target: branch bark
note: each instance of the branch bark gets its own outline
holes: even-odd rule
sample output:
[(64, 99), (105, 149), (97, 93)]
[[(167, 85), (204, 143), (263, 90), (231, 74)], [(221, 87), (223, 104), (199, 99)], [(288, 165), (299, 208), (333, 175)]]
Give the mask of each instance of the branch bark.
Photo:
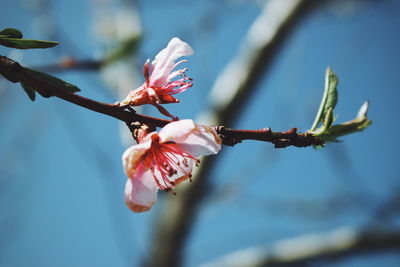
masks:
[(232, 146), (244, 140), (256, 140), (269, 142), (273, 143), (275, 148), (284, 148), (288, 146), (305, 147), (312, 145), (323, 145), (323, 141), (318, 138), (307, 132), (303, 133), (297, 133), (298, 128), (293, 128), (288, 131), (284, 132), (274, 132), (269, 128), (265, 128), (258, 130), (237, 130), (226, 128), (222, 126), (219, 126), (215, 128), (217, 132), (221, 137), (224, 144)]
[(93, 111), (107, 115), (128, 123), (139, 121), (145, 123), (153, 124), (159, 127), (164, 126), (171, 121), (151, 117), (138, 114), (124, 109), (117, 104), (111, 104), (99, 102), (70, 92), (57, 86), (23, 67), (18, 63), (4, 56), (0, 56), (0, 74), (4, 76), (7, 79), (15, 83), (18, 82), (22, 82), (34, 88), (42, 95), (46, 97), (55, 96), (69, 102)]
[[(68, 91), (55, 85), (47, 80), (37, 75), (33, 72), (23, 67), (18, 63), (4, 56), (0, 56), (0, 72), (4, 77), (13, 82), (22, 82), (30, 86), (40, 93), (42, 96), (47, 97), (55, 96), (72, 103), (93, 111), (107, 115), (125, 122), (129, 126), (134, 122), (138, 122), (152, 125), (156, 127), (163, 127), (172, 121), (143, 115), (136, 113), (133, 109), (122, 107), (118, 104), (112, 104), (99, 102), (76, 94)], [(222, 139), (224, 144), (232, 146), (244, 140), (256, 140), (270, 142), (274, 144), (276, 148), (282, 148), (290, 146), (304, 147), (314, 145), (321, 145), (323, 141), (309, 133), (297, 133), (296, 128), (286, 132), (273, 132), (268, 128), (257, 130), (239, 130), (229, 129), (222, 126), (216, 126), (215, 129)]]

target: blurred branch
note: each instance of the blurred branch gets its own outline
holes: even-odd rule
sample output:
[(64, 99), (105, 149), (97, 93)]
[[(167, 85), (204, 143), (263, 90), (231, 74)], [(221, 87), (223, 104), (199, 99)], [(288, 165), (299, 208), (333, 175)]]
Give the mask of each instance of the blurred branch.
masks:
[(371, 220), (369, 223), (370, 226), (375, 226), (388, 225), (393, 218), (398, 218), (398, 217), (400, 213), (400, 188), (397, 186), (393, 186), (393, 191), (391, 195), (372, 212), (371, 216)]
[(266, 71), (273, 62), (279, 50), (283, 45), (291, 31), (295, 28), (300, 19), (310, 10), (314, 3), (314, 0), (272, 0), (267, 1), (261, 13), (252, 24), (236, 55), (228, 64), (218, 77), (210, 93), (210, 100), (212, 103), (212, 113), (210, 117), (213, 119), (213, 123), (229, 125), (233, 124), (245, 103), (249, 98), (250, 93), (254, 91), (260, 79), (266, 75)]
[[(314, 2), (309, 0), (271, 0), (266, 2), (264, 9), (251, 26), (247, 35), (244, 40), (238, 53), (221, 74), (214, 85), (211, 94), (211, 99), (213, 103), (213, 109), (208, 115), (212, 124), (222, 125), (231, 125), (255, 88), (257, 83), (265, 73), (267, 67), (272, 63), (274, 56), (282, 45), (290, 31), (294, 28), (301, 18), (308, 11)], [(177, 190), (179, 197), (173, 197), (169, 196), (161, 218), (156, 218), (157, 226), (154, 233), (153, 242), (146, 264), (150, 266), (182, 266), (185, 245), (196, 218), (200, 204), (208, 192), (210, 174), (216, 163), (215, 157), (208, 157), (203, 159), (192, 183), (186, 187), (182, 187)]]
[(306, 266), (310, 266), (317, 261), (328, 261), (342, 259), (353, 256), (357, 254), (386, 251), (391, 250), (400, 251), (400, 231), (395, 231), (391, 232), (387, 231), (377, 231), (373, 229), (369, 229), (364, 231), (358, 231), (350, 227), (346, 227), (321, 234), (309, 234), (286, 240), (279, 241), (267, 247), (253, 247), (237, 251), (224, 256), (222, 259), (201, 265), (201, 267), (253, 267)]
[(72, 57), (66, 57), (68, 58), (61, 59), (58, 63), (54, 64), (44, 65), (36, 67), (33, 68), (35, 69), (44, 72), (60, 72), (70, 70), (77, 70), (98, 71), (104, 64), (104, 60), (94, 60), (90, 59), (84, 60), (78, 60)]
[(69, 70), (78, 70), (97, 71), (106, 66), (113, 63), (127, 58), (132, 55), (136, 54), (141, 38), (141, 34), (132, 34), (119, 42), (116, 47), (107, 53), (102, 59), (94, 60), (95, 59), (78, 60), (73, 57), (68, 57), (60, 60), (57, 64), (53, 64), (36, 67), (37, 70), (45, 72), (57, 72)]

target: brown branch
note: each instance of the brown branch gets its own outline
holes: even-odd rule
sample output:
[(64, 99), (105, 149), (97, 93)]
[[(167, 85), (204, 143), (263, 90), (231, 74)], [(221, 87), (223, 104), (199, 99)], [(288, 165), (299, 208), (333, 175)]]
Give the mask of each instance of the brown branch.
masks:
[(323, 145), (323, 141), (309, 133), (297, 133), (298, 128), (292, 128), (291, 130), (284, 132), (274, 132), (269, 128), (265, 128), (257, 130), (236, 130), (227, 128), (220, 126), (216, 128), (217, 132), (222, 138), (224, 144), (232, 146), (244, 140), (256, 140), (269, 142), (273, 143), (275, 148), (284, 148), (288, 146), (305, 147), (313, 145)]
[(55, 85), (52, 83), (23, 67), (18, 63), (4, 56), (0, 56), (0, 73), (7, 79), (15, 83), (18, 82), (22, 82), (32, 87), (42, 95), (46, 97), (55, 96), (69, 102), (91, 110), (100, 113), (116, 118), (128, 124), (137, 121), (154, 125), (158, 127), (163, 127), (171, 121), (138, 114), (116, 104), (112, 104), (100, 102), (90, 99), (68, 91)]
[[(78, 105), (87, 109), (110, 116), (125, 122), (128, 126), (135, 122), (139, 122), (145, 124), (149, 124), (158, 127), (163, 127), (172, 121), (138, 114), (132, 109), (128, 107), (122, 107), (117, 104), (112, 104), (95, 101), (68, 91), (55, 85), (47, 80), (39, 76), (30, 70), (23, 67), (18, 63), (4, 56), (0, 56), (0, 72), (4, 77), (13, 82), (22, 82), (30, 86), (40, 93), (42, 96), (47, 97), (55, 96), (74, 104)], [(286, 132), (273, 132), (268, 128), (257, 130), (237, 130), (226, 128), (222, 126), (216, 126), (215, 128), (222, 139), (224, 144), (232, 146), (244, 140), (256, 140), (270, 142), (274, 144), (276, 148), (283, 148), (289, 146), (304, 147), (314, 145), (322, 145), (323, 143), (320, 139), (308, 133), (297, 133), (297, 129), (293, 128)]]

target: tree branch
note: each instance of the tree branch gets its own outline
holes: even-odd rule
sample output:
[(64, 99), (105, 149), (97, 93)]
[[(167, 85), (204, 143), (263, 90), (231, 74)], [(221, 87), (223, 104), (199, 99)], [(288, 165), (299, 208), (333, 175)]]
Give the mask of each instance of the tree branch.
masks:
[(240, 250), (229, 254), (220, 259), (201, 265), (201, 267), (245, 267), (273, 267), (310, 266), (317, 261), (328, 261), (346, 258), (358, 254), (374, 252), (379, 252), (391, 250), (400, 251), (400, 232), (380, 231), (376, 229), (370, 229), (362, 231), (358, 231), (349, 227), (345, 227), (321, 234), (309, 234), (285, 240), (279, 241), (267, 247), (254, 247)]
[(22, 82), (32, 87), (46, 97), (55, 96), (69, 102), (91, 110), (100, 113), (116, 118), (128, 124), (137, 121), (154, 125), (158, 127), (163, 127), (171, 121), (138, 114), (116, 104), (112, 104), (100, 102), (75, 94), (57, 86), (23, 67), (18, 63), (4, 56), (0, 56), (0, 73), (7, 79), (15, 83), (18, 82)]
[[(118, 104), (111, 104), (99, 102), (76, 94), (59, 87), (29, 70), (23, 67), (18, 63), (4, 56), (0, 56), (0, 72), (4, 77), (13, 82), (22, 82), (30, 86), (39, 92), (42, 96), (47, 97), (55, 96), (72, 103), (93, 111), (113, 117), (122, 121), (129, 125), (134, 122), (138, 122), (152, 125), (161, 128), (172, 121), (138, 114), (129, 107), (122, 107)], [(268, 128), (257, 130), (239, 130), (229, 129), (222, 126), (216, 126), (215, 129), (222, 139), (224, 144), (232, 146), (244, 140), (256, 140), (270, 142), (274, 144), (276, 148), (283, 148), (289, 146), (293, 146), (302, 147), (314, 145), (321, 145), (323, 142), (318, 138), (308, 133), (297, 133), (297, 129), (294, 128), (286, 132), (273, 132)]]
[(236, 130), (227, 128), (220, 126), (216, 128), (217, 132), (222, 138), (224, 144), (232, 146), (244, 140), (256, 140), (269, 142), (273, 143), (275, 148), (284, 148), (288, 146), (305, 147), (312, 145), (323, 145), (323, 141), (318, 138), (307, 132), (303, 133), (297, 133), (298, 128), (293, 128), (288, 131), (284, 132), (274, 132), (269, 128), (265, 128), (257, 130)]

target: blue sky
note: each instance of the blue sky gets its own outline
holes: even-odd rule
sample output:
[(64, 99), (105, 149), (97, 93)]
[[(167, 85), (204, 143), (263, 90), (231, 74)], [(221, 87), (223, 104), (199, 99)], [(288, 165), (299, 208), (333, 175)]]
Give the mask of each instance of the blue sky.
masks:
[[(195, 266), (220, 257), (230, 252), (252, 246), (265, 246), (278, 240), (303, 234), (327, 231), (344, 226), (362, 227), (371, 220), (372, 212), (399, 188), (399, 151), (397, 143), (400, 75), (398, 75), (400, 10), (400, 3), (396, 1), (350, 1), (353, 5), (340, 1), (341, 5), (333, 3), (322, 5), (302, 20), (277, 54), (270, 69), (265, 74), (234, 124), (228, 127), (251, 129), (270, 127), (274, 130), (286, 130), (295, 126), (304, 131), (310, 127), (322, 96), (325, 70), (329, 65), (339, 77), (339, 102), (336, 109), (338, 123), (354, 118), (363, 101), (369, 100), (372, 126), (364, 132), (342, 138), (342, 143), (329, 144), (325, 149), (300, 148), (273, 149), (271, 145), (253, 141), (244, 142), (232, 148), (226, 147), (213, 174), (213, 183), (209, 188), (217, 192), (205, 201), (191, 234), (185, 253), (185, 266)], [(127, 145), (120, 140), (120, 124), (112, 119), (55, 99), (38, 98), (33, 104), (18, 87), (0, 80), (1, 106), (0, 125), (2, 134), (0, 160), (0, 266), (138, 266), (146, 256), (152, 243), (155, 220), (163, 208), (163, 195), (159, 193), (159, 201), (150, 213), (132, 214), (123, 202), (124, 177), (120, 157)], [(189, 74), (194, 80), (194, 87), (179, 96), (181, 104), (168, 106), (168, 110), (182, 118), (194, 118), (209, 105), (208, 93), (218, 75), (236, 52), (248, 28), (260, 12), (261, 4), (256, 1), (137, 1), (143, 37), (137, 58), (129, 64), (132, 77), (136, 76), (145, 59), (153, 57), (175, 35), (191, 44), (196, 54), (189, 58)], [(71, 55), (81, 58), (98, 58), (104, 51), (104, 45), (93, 32), (93, 25), (102, 17), (96, 17), (92, 6), (95, 1), (51, 1), (47, 10), (26, 8), (26, 3), (36, 2), (6, 0), (2, 5), (7, 11), (0, 18), (1, 26), (21, 29), (27, 38), (50, 38), (36, 26), (50, 14), (58, 33), (49, 36), (62, 43), (56, 50), (33, 50), (16, 53), (7, 48), (0, 48), (0, 54), (20, 59), (25, 64), (35, 66), (55, 62), (61, 57)], [(111, 102), (119, 100), (115, 93), (96, 72), (71, 72), (55, 74), (83, 89), (80, 94), (102, 101)], [(356, 257), (325, 266), (398, 266), (400, 259), (393, 252)], [(144, 112), (157, 116), (155, 109), (145, 107)], [(132, 84), (132, 89), (143, 81), (139, 77), (136, 84)], [(112, 5), (113, 13), (122, 4)]]

